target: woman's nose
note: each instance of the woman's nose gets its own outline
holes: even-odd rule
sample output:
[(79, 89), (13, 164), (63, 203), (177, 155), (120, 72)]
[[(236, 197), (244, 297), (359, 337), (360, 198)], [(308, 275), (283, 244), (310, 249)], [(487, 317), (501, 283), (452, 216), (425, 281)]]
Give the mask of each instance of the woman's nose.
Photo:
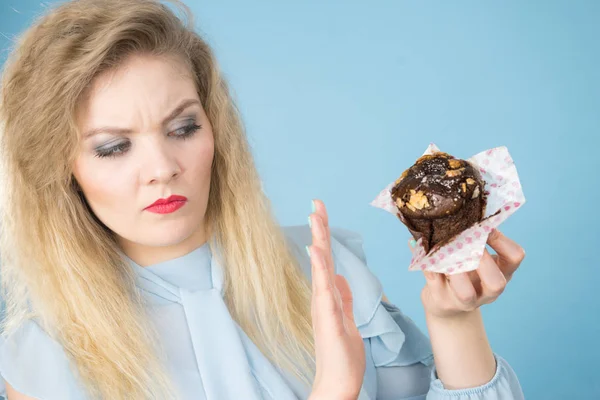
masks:
[(149, 184), (156, 183), (164, 183), (168, 182), (179, 175), (181, 171), (175, 154), (173, 154), (174, 149), (169, 149), (167, 144), (163, 143), (162, 144), (153, 142), (143, 149), (144, 154), (144, 158), (142, 166), (142, 175), (144, 182)]

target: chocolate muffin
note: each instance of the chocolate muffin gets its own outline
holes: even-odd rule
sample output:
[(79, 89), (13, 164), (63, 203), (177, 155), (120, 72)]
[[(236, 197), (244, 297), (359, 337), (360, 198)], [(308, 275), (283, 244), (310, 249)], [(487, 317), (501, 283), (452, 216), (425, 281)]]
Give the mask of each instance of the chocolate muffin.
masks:
[(477, 168), (464, 160), (458, 159), (446, 153), (438, 152), (431, 155), (425, 155), (419, 158), (413, 166), (404, 171), (391, 190), (391, 196), (398, 209), (397, 217), (405, 224), (416, 240), (423, 238), (422, 243), (427, 254), (437, 245), (441, 246), (460, 233), (483, 219), (486, 203), (486, 196), (484, 190), (484, 182)]

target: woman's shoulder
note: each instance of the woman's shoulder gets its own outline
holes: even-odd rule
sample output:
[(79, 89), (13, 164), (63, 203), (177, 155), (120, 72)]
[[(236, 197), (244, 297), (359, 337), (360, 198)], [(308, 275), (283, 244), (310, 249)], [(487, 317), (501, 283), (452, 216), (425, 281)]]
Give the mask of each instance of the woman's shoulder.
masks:
[(0, 374), (2, 378), (0, 385), (0, 395), (6, 396), (5, 380), (17, 391), (31, 397), (38, 398), (54, 398), (75, 399), (84, 398), (76, 396), (81, 392), (63, 347), (45, 331), (35, 319), (27, 319), (14, 328), (0, 337)]

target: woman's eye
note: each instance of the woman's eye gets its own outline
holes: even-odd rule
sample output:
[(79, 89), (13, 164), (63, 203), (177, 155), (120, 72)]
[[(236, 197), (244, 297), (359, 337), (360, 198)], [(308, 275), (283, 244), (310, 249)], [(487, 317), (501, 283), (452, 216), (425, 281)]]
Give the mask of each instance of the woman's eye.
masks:
[(175, 130), (170, 133), (176, 133), (172, 136), (182, 139), (185, 139), (190, 137), (194, 135), (194, 134), (197, 130), (201, 129), (202, 126), (195, 123), (190, 124)]
[(123, 153), (128, 149), (130, 145), (129, 142), (124, 142), (112, 147), (104, 149), (101, 148), (96, 150), (96, 152), (95, 156), (100, 158), (111, 157), (115, 157)]
[[(111, 157), (116, 157), (124, 153), (128, 150), (130, 146), (130, 142), (124, 142), (112, 147), (104, 149), (97, 149), (95, 156), (100, 158)], [(169, 133), (169, 137), (174, 137), (178, 139), (185, 139), (189, 138), (193, 136), (195, 132), (202, 128), (202, 126), (195, 123), (190, 124), (185, 126), (177, 129)]]

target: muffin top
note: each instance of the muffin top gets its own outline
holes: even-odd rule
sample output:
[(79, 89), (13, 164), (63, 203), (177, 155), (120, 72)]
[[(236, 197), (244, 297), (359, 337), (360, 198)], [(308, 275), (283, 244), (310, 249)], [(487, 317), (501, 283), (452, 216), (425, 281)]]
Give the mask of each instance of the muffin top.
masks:
[(391, 195), (401, 213), (408, 218), (415, 218), (434, 219), (454, 214), (464, 206), (465, 202), (483, 195), (484, 182), (478, 170), (465, 160), (458, 159), (445, 152), (438, 152), (431, 155), (424, 155), (417, 160), (414, 165), (402, 173), (391, 190)]

